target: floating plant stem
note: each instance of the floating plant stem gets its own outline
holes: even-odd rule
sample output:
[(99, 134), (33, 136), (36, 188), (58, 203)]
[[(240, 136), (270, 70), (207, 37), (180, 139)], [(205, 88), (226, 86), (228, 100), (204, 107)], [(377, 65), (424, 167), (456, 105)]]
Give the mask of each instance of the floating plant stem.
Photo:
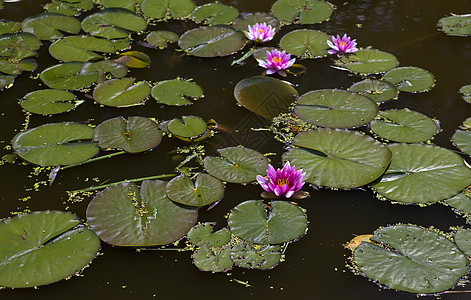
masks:
[(127, 153), (126, 151), (121, 151), (117, 152), (105, 155), (90, 159), (87, 160), (79, 163), (68, 165), (61, 168), (63, 170), (78, 166), (105, 159), (120, 155)]
[(244, 54), (241, 58), (235, 60), (231, 63), (231, 67), (232, 66), (236, 64), (239, 64), (251, 56), (255, 52), (255, 48), (252, 48)]
[(186, 163), (190, 161), (194, 158), (198, 156), (198, 152), (197, 154), (196, 152), (191, 155), (185, 158), (175, 169), (180, 171), (180, 168), (184, 166)]

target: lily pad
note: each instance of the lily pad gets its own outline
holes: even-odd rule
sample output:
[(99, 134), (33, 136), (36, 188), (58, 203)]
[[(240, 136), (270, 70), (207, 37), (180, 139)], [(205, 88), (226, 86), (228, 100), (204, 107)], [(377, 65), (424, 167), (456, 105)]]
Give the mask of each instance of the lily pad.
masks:
[(116, 50), (113, 43), (106, 39), (103, 39), (92, 36), (68, 36), (56, 41), (50, 45), (49, 52), (53, 57), (60, 61), (69, 62), (75, 61), (84, 62), (104, 58), (101, 54), (95, 52), (110, 53), (114, 53)]
[(278, 30), (280, 26), (280, 21), (271, 14), (262, 12), (258, 12), (252, 13), (243, 12), (233, 21), (232, 25), (236, 30), (243, 31), (247, 31), (249, 25), (253, 26), (257, 23), (265, 23), (270, 26), (276, 30)]
[(247, 41), (243, 33), (228, 26), (217, 25), (208, 27), (204, 26), (187, 31), (181, 36), (178, 42), (179, 46), (189, 54), (199, 57), (209, 57), (226, 56), (237, 52), (243, 48)]
[(193, 139), (198, 137), (204, 134), (207, 130), (207, 125), (205, 121), (199, 117), (195, 116), (184, 116), (180, 119), (173, 119), (169, 122), (167, 127), (170, 132), (176, 136), (189, 139)]
[(178, 41), (179, 37), (176, 33), (171, 31), (165, 30), (159, 30), (151, 32), (146, 36), (146, 41), (154, 47), (162, 49), (166, 47), (168, 43), (173, 43)]
[(188, 232), (187, 237), (190, 242), (196, 246), (200, 247), (206, 244), (211, 247), (221, 247), (225, 245), (230, 241), (231, 237), (231, 232), (227, 228), (223, 228), (218, 231), (213, 233), (213, 228), (216, 223), (207, 222), (205, 223), (199, 224), (194, 227)]
[(231, 247), (213, 248), (206, 244), (203, 245), (203, 246), (194, 252), (192, 256), (194, 265), (202, 271), (219, 272), (224, 272), (232, 268), (233, 262), (231, 259)]
[(194, 10), (195, 6), (192, 0), (157, 0), (159, 1), (151, 0), (143, 0), (140, 6), (143, 14), (151, 18), (162, 19), (168, 16), (175, 19), (178, 19), (186, 17)]
[(462, 151), (468, 155), (471, 155), (471, 133), (470, 131), (458, 130), (460, 129), (456, 130), (451, 139), (454, 145)]
[(400, 110), (394, 109), (378, 112), (382, 119), (371, 122), (370, 127), (373, 132), (384, 139), (397, 142), (412, 143), (417, 143), (429, 140), (438, 132), (439, 128), (434, 120), (418, 112), (412, 111), (406, 108)]
[(21, 23), (19, 22), (2, 20), (1, 22), (0, 20), (0, 35), (9, 33), (12, 34), (18, 32), (21, 28)]
[(111, 60), (101, 60), (103, 61), (91, 62), (86, 62), (81, 66), (81, 70), (80, 72), (84, 73), (88, 73), (97, 72), (99, 76), (96, 82), (101, 83), (106, 80), (106, 73), (110, 74), (115, 78), (120, 78), (125, 77), (128, 73), (128, 68), (124, 65), (115, 61)]
[(470, 85), (466, 85), (461, 87), (459, 91), (459, 93), (463, 94), (462, 96), (463, 100), (467, 102), (467, 103), (471, 103), (471, 83)]
[(150, 65), (151, 61), (150, 57), (146, 54), (142, 52), (138, 51), (126, 51), (128, 52), (120, 53), (119, 58), (115, 60), (115, 61), (125, 65), (126, 66), (132, 68), (146, 68)]
[(74, 90), (78, 90), (89, 86), (96, 82), (98, 78), (98, 72), (93, 72), (89, 73), (81, 72), (82, 63), (78, 62), (69, 62), (65, 63), (51, 66), (41, 72), (40, 79), (49, 87), (55, 89)]
[(434, 86), (435, 80), (433, 75), (427, 70), (416, 67), (399, 67), (389, 71), (384, 75), (384, 79), (392, 83), (396, 86), (399, 91), (412, 92), (425, 92), (429, 90)]
[(259, 152), (248, 148), (236, 147), (227, 147), (229, 148), (218, 149), (218, 151), (222, 157), (217, 157), (207, 156), (204, 160), (204, 168), (209, 174), (223, 181), (238, 183), (250, 182), (255, 180), (257, 175), (265, 174), (268, 167), (268, 159)]
[(129, 10), (133, 12), (136, 12), (136, 6), (137, 2), (141, 2), (143, 1), (125, 0), (100, 0), (101, 4), (106, 8), (121, 8)]
[(45, 115), (56, 114), (66, 112), (75, 108), (79, 105), (85, 101), (82, 100), (78, 100), (74, 94), (70, 92), (62, 90), (50, 89), (44, 89), (31, 92), (26, 95), (21, 99), (20, 103), (21, 107), (27, 111), (38, 114)]
[(336, 63), (338, 65), (345, 68), (354, 73), (361, 74), (376, 74), (386, 72), (398, 66), (399, 62), (395, 56), (389, 53), (373, 49), (362, 49), (348, 55), (346, 55), (339, 59)]
[(439, 20), (437, 25), (439, 29), (448, 35), (453, 36), (471, 36), (471, 18), (467, 15), (453, 15), (455, 16), (444, 17)]
[(97, 126), (94, 130), (93, 135), (93, 139), (98, 142), (98, 146), (101, 148), (105, 148), (122, 149), (130, 153), (135, 153), (149, 150), (159, 145), (162, 139), (162, 132), (159, 128), (158, 124), (148, 118), (136, 116), (130, 116), (127, 120), (123, 117), (118, 117), (106, 120)]
[(99, 149), (96, 142), (91, 141), (93, 129), (86, 125), (77, 123), (66, 122), (64, 123), (51, 123), (42, 125), (19, 133), (13, 138), (12, 143), (13, 148), (20, 157), (32, 163), (44, 166), (54, 166), (76, 164), (84, 161), (94, 156), (98, 153)]
[(196, 178), (195, 183), (187, 176), (183, 174), (172, 179), (167, 185), (166, 190), (168, 198), (175, 202), (186, 205), (199, 207), (213, 203), (221, 199), (224, 194), (224, 184), (219, 180), (207, 174), (199, 173)]
[(144, 180), (140, 189), (133, 183), (123, 183), (112, 186), (97, 194), (88, 205), (86, 213), (88, 223), (91, 229), (95, 231), (100, 238), (107, 243), (119, 246), (150, 246), (170, 244), (184, 237), (196, 222), (198, 214), (197, 210), (184, 208), (174, 203), (168, 199), (165, 193), (166, 182), (158, 180)]
[(298, 19), (300, 24), (310, 24), (319, 23), (328, 20), (332, 14), (334, 9), (332, 5), (327, 2), (318, 0), (279, 0), (274, 3), (271, 10), (274, 16), (281, 20), (286, 22), (291, 23)]
[(387, 81), (383, 80), (366, 79), (362, 81), (355, 83), (347, 90), (354, 92), (367, 97), (378, 103), (387, 101), (396, 98), (398, 95), (398, 91), (396, 87), (391, 83)]
[(9, 60), (1, 58), (0, 59), (0, 72), (11, 75), (18, 75), (20, 74), (24, 71), (33, 71), (37, 66), (37, 62), (33, 59), (25, 59), (18, 62), (13, 62)]
[(447, 149), (436, 146), (420, 144), (393, 144), (387, 146), (393, 154), (390, 166), (378, 182), (372, 185), (375, 190), (382, 195), (391, 200), (406, 203), (430, 203), (450, 198), (471, 184), (471, 171), (465, 164), (462, 158), (457, 154)]
[(285, 201), (272, 201), (269, 207), (264, 205), (263, 201), (259, 200), (248, 200), (238, 205), (231, 210), (228, 219), (228, 224), (232, 233), (237, 236), (246, 241), (259, 244), (278, 244), (295, 240), (300, 238), (307, 230), (308, 223), (306, 215), (298, 206)]
[(308, 122), (317, 126), (335, 128), (349, 128), (361, 126), (367, 124), (376, 116), (378, 108), (376, 103), (372, 100), (364, 96), (347, 91), (335, 89), (336, 90), (322, 90), (312, 91), (300, 96), (294, 109), (295, 114), (300, 118)]
[(179, 106), (183, 106), (193, 104), (192, 100), (196, 100), (200, 98), (204, 97), (203, 91), (201, 87), (197, 84), (193, 82), (185, 80), (176, 79), (172, 80), (168, 80), (160, 82), (152, 88), (151, 93), (152, 96), (157, 102), (169, 105)]
[(303, 29), (299, 30), (292, 31), (283, 36), (280, 41), (280, 47), (288, 53), (298, 56), (302, 58), (317, 58), (327, 56), (329, 47), (326, 41), (330, 39), (330, 36), (323, 32), (315, 30)]
[(468, 256), (471, 256), (471, 230), (467, 229), (460, 229), (455, 233), (454, 238), (455, 242), (459, 249), (463, 252)]
[(93, 92), (93, 97), (98, 103), (109, 106), (116, 107), (125, 107), (139, 104), (144, 102), (150, 93), (151, 89), (148, 83), (143, 81), (134, 84), (135, 78), (123, 78), (121, 79), (114, 79), (106, 81), (98, 85)]
[(22, 28), (24, 32), (28, 32), (35, 35), (38, 38), (42, 40), (55, 40), (63, 37), (62, 31), (71, 34), (77, 34), (81, 29), (80, 21), (73, 17), (55, 13), (43, 13), (38, 15), (37, 15), (24, 19), (22, 23)]
[(454, 196), (450, 198), (443, 201), (446, 205), (453, 207), (455, 209), (459, 210), (459, 211), (467, 214), (471, 214), (471, 199), (469, 196), (469, 191), (465, 190)]
[(251, 244), (242, 242), (234, 246), (231, 251), (231, 257), (234, 263), (238, 266), (243, 268), (252, 269), (258, 269), (265, 270), (270, 269), (276, 266), (280, 261), (282, 257), (281, 248), (279, 245), (265, 245), (261, 247), (255, 247)]
[(9, 87), (13, 86), (14, 82), (16, 78), (16, 76), (14, 75), (0, 74), (0, 91), (6, 88), (11, 88)]
[(40, 40), (34, 35), (30, 33), (24, 33), (12, 34), (4, 34), (0, 36), (0, 56), (7, 57), (13, 57), (19, 60), (30, 57), (36, 56), (36, 51), (40, 48), (41, 44)]
[(314, 131), (307, 131), (298, 134), (293, 141), (293, 145), (297, 147), (291, 149), (284, 154), (284, 158), (290, 160), (292, 164), (306, 172), (306, 181), (315, 185), (336, 188), (355, 188), (369, 183), (376, 179), (384, 173), (391, 159), (391, 152), (382, 144), (368, 136), (347, 130), (319, 129)]
[(87, 266), (96, 255), (100, 248), (100, 242), (95, 233), (86, 227), (80, 225), (80, 220), (76, 215), (59, 211), (40, 211), (17, 216), (0, 223), (0, 273), (0, 285), (4, 287), (18, 288), (33, 287), (49, 284), (72, 276)]
[(52, 0), (51, 2), (44, 5), (45, 10), (51, 13), (56, 13), (64, 15), (71, 16), (79, 15), (81, 12), (91, 10), (95, 6), (93, 0)]
[(465, 275), (468, 271), (468, 260), (453, 242), (438, 233), (414, 225), (396, 225), (382, 228), (376, 231), (371, 240), (379, 244), (364, 242), (353, 252), (353, 261), (366, 276), (390, 288), (413, 293), (426, 294), (440, 292), (451, 288), (458, 282), (459, 278)]
[(238, 103), (249, 110), (269, 120), (283, 112), (288, 112), (289, 108), (299, 95), (289, 82), (283, 81), (267, 76), (254, 76), (252, 77), (246, 78), (238, 82), (234, 89), (234, 96)]
[(212, 25), (230, 24), (233, 21), (238, 17), (239, 13), (237, 9), (231, 6), (226, 5), (219, 3), (211, 3), (196, 7), (191, 14), (192, 19), (197, 22), (204, 22), (205, 24)]

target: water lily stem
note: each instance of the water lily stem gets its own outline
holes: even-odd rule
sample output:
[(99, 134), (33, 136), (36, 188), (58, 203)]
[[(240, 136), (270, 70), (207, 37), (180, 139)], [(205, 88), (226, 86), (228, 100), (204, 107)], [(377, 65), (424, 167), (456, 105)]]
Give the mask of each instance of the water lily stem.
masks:
[(126, 151), (121, 151), (117, 152), (101, 156), (90, 159), (79, 163), (65, 166), (60, 169), (63, 170), (78, 166), (86, 164), (93, 162), (99, 161), (100, 160), (109, 158), (127, 153)]
[(175, 169), (178, 170), (182, 167), (188, 162), (199, 155), (196, 152), (191, 155), (185, 158)]

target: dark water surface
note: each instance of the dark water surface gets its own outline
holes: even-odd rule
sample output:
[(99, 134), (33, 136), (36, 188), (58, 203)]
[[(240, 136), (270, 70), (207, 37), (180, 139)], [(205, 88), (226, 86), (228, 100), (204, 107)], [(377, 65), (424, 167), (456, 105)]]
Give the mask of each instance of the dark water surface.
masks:
[[(102, 253), (83, 273), (83, 277), (75, 277), (35, 289), (0, 290), (1, 299), (244, 299), (278, 299), (296, 297), (307, 299), (416, 299), (416, 295), (382, 289), (360, 276), (354, 276), (345, 266), (349, 252), (341, 246), (358, 234), (369, 234), (379, 227), (400, 222), (436, 227), (447, 231), (449, 226), (464, 225), (465, 221), (446, 207), (437, 204), (424, 208), (391, 204), (377, 200), (370, 191), (318, 191), (308, 188), (313, 196), (298, 203), (307, 210), (310, 223), (308, 234), (287, 248), (286, 261), (269, 271), (235, 269), (228, 273), (216, 274), (200, 272), (191, 262), (191, 252), (157, 251), (142, 251), (138, 253), (135, 249), (112, 247), (102, 243)], [(471, 83), (471, 38), (450, 37), (437, 31), (436, 24), (439, 19), (452, 13), (459, 14), (471, 13), (471, 0), (371, 0), (343, 1), (331, 0), (338, 7), (329, 22), (303, 27), (321, 30), (330, 34), (347, 34), (356, 38), (360, 47), (370, 46), (394, 54), (403, 66), (417, 66), (431, 71), (436, 76), (436, 85), (430, 92), (419, 94), (401, 93), (398, 101), (382, 104), (381, 109), (407, 107), (440, 120), (443, 131), (433, 140), (437, 145), (454, 149), (449, 140), (454, 131), (471, 113), (471, 105), (464, 102), (458, 93), (459, 87)], [(152, 57), (151, 69), (131, 71), (130, 76), (153, 82), (180, 77), (193, 79), (202, 86), (206, 97), (191, 106), (183, 108), (162, 107), (150, 98), (143, 106), (122, 109), (101, 107), (88, 101), (72, 112), (51, 117), (31, 116), (29, 128), (50, 122), (91, 120), (94, 125), (111, 117), (139, 115), (165, 120), (183, 115), (195, 114), (205, 119), (214, 118), (228, 130), (208, 142), (208, 153), (219, 147), (241, 144), (259, 151), (278, 153), (271, 157), (273, 165), (278, 165), (284, 147), (267, 132), (253, 132), (249, 128), (266, 126), (267, 122), (235, 104), (233, 93), (234, 85), (243, 78), (261, 74), (262, 70), (252, 59), (244, 66), (229, 67), (233, 57), (206, 59), (175, 55), (173, 46), (165, 50), (153, 50), (133, 45), (133, 50), (143, 51)], [(66, 190), (83, 188), (95, 184), (91, 179), (97, 177), (103, 182), (170, 173), (183, 157), (167, 154), (176, 146), (185, 145), (166, 137), (158, 148), (150, 152), (122, 156), (60, 172), (52, 187), (42, 185), (39, 191), (25, 191), (36, 182), (46, 180), (46, 175), (28, 177), (33, 167), (14, 164), (1, 165), (0, 217), (9, 217), (10, 213), (29, 209), (33, 211), (49, 209), (68, 210), (84, 218), (89, 198), (80, 203), (67, 202)], [(25, 116), (17, 102), (25, 94), (38, 88), (41, 80), (32, 80), (29, 72), (16, 79), (14, 87), (1, 93), (0, 110), (1, 137), (3, 149), (23, 126)], [(299, 77), (290, 77), (300, 95), (311, 90), (329, 88), (346, 88), (361, 79), (346, 72), (331, 68), (331, 58), (297, 61), (307, 67), (307, 72)], [(242, 186), (228, 183), (224, 199), (211, 211), (201, 210), (199, 221), (217, 221), (220, 228), (227, 224), (225, 216), (232, 207), (245, 200), (258, 198), (261, 188), (254, 185)], [(47, 1), (24, 0), (19, 3), (6, 3), (0, 15), (3, 19), (20, 21), (25, 17), (42, 12), (41, 4)], [(240, 12), (268, 11), (274, 1), (227, 0), (219, 2), (237, 7)], [(43, 42), (38, 67), (33, 76), (55, 62), (47, 53), (48, 42)], [(169, 29), (181, 34), (186, 30), (182, 22), (172, 21), (148, 29)], [(441, 299), (471, 299), (471, 294), (442, 295)], [(293, 25), (283, 28), (276, 41), (285, 33), (302, 26)], [(230, 279), (247, 280), (253, 287), (248, 288), (238, 284)], [(31, 199), (25, 202), (17, 200), (29, 195)], [(210, 1), (195, 1), (199, 5)], [(1, 155), (11, 152), (2, 150)]]

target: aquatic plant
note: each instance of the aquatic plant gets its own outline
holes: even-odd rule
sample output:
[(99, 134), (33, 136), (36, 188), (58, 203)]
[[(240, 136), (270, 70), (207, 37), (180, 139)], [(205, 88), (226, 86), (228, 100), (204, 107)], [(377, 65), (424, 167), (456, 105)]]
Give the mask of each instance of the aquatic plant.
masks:
[(335, 36), (332, 36), (332, 42), (328, 40), (327, 43), (331, 48), (333, 48), (328, 51), (330, 54), (336, 54), (339, 56), (341, 56), (348, 53), (352, 53), (358, 51), (358, 48), (356, 48), (356, 39), (351, 40), (351, 38), (345, 34), (344, 34), (342, 38), (341, 39), (339, 35)]
[(298, 191), (303, 187), (305, 174), (302, 169), (296, 170), (294, 165), (291, 167), (289, 162), (287, 162), (282, 169), (279, 168), (275, 170), (275, 169), (272, 165), (268, 165), (267, 174), (267, 178), (260, 175), (257, 176), (257, 180), (264, 190), (268, 192), (273, 192), (276, 196), (290, 198), (294, 193)]
[(266, 52), (266, 60), (259, 60), (259, 66), (266, 68), (266, 73), (269, 74), (277, 73), (282, 76), (286, 76), (286, 72), (284, 70), (288, 69), (295, 62), (295, 58), (291, 59), (291, 55), (286, 53), (285, 51), (280, 51), (274, 48), (274, 50)]
[(244, 32), (248, 39), (252, 40), (258, 43), (261, 43), (266, 42), (272, 40), (276, 30), (271, 25), (267, 25), (264, 21), (263, 23), (256, 23), (256, 24), (252, 26), (248, 25), (248, 31), (244, 31)]

